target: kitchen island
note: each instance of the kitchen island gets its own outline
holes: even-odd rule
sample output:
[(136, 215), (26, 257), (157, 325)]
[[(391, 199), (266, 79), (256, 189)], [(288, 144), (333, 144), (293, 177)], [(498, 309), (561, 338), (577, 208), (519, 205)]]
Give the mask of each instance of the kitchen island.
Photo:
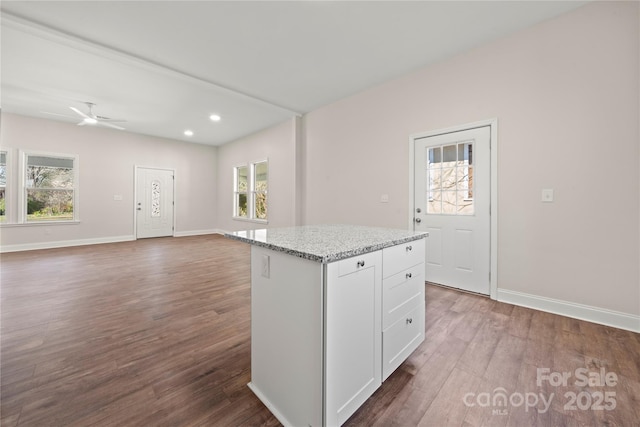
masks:
[(425, 302), (424, 297), (425, 238), (428, 234), (401, 230), (345, 225), (324, 225), (242, 231), (224, 234), (230, 238), (251, 244), (251, 381), (248, 385), (284, 426), (338, 426), (345, 422), (401, 363), (413, 352), (424, 339)]

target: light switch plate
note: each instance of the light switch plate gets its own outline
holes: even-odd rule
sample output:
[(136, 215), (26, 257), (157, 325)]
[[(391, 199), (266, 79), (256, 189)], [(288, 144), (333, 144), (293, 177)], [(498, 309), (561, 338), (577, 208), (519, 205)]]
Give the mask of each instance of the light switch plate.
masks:
[(389, 195), (387, 194), (382, 194), (380, 198), (380, 202), (383, 203), (388, 203), (389, 201)]
[(541, 201), (544, 202), (553, 202), (554, 200), (554, 190), (552, 189), (543, 189), (542, 192)]

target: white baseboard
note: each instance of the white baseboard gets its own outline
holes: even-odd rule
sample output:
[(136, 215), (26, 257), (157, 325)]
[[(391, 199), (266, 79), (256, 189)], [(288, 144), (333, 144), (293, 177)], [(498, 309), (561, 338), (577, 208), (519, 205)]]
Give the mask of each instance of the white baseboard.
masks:
[(127, 235), (123, 236), (116, 236), (100, 238), (70, 240), (46, 242), (30, 243), (26, 244), (4, 245), (0, 246), (0, 253), (16, 252), (23, 251), (43, 249), (49, 249), (66, 247), (110, 243), (115, 243), (119, 242), (132, 241), (136, 239), (136, 237), (132, 235)]
[(640, 316), (566, 301), (533, 295), (505, 289), (498, 289), (498, 301), (526, 307), (569, 317), (587, 321), (630, 331), (640, 333)]
[[(50, 249), (66, 247), (79, 246), (98, 244), (123, 242), (136, 240), (136, 236), (132, 235), (118, 236), (99, 238), (83, 239), (33, 243), (9, 245), (0, 245), (0, 253), (4, 253), (24, 251), (44, 249)], [(182, 237), (213, 234), (219, 234), (224, 235), (226, 231), (218, 229), (211, 229), (209, 230), (200, 230), (180, 232), (174, 233), (174, 237)]]
[(183, 237), (194, 236), (212, 234), (224, 234), (222, 230), (216, 229), (208, 229), (206, 230), (194, 230), (186, 231), (174, 232), (174, 237)]

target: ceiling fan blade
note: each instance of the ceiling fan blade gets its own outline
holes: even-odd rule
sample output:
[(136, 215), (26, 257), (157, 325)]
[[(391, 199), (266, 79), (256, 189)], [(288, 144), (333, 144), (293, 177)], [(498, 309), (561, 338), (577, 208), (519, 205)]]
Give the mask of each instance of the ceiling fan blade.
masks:
[(115, 125), (111, 123), (100, 120), (100, 121), (97, 122), (98, 125), (100, 125), (116, 129), (121, 130), (126, 130), (123, 127)]
[(53, 112), (41, 111), (41, 113), (49, 115), (57, 116), (62, 117), (71, 118), (75, 119), (76, 117), (63, 114), (55, 113)]
[(88, 115), (74, 107), (70, 107), (70, 109), (79, 115), (84, 118), (93, 118)]
[(88, 123), (84, 121), (84, 120), (82, 121), (78, 123), (77, 122), (77, 126), (84, 126)]
[(126, 120), (122, 119), (113, 119), (105, 117), (99, 116), (97, 116), (97, 120), (101, 122), (117, 123), (120, 122), (126, 122)]

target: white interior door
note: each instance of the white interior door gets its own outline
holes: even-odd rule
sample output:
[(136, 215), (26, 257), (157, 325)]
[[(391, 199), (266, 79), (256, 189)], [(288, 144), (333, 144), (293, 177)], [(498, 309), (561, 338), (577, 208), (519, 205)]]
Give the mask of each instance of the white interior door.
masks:
[(137, 238), (145, 238), (171, 236), (173, 235), (174, 201), (174, 171), (165, 169), (143, 168), (140, 167), (136, 169), (137, 184), (136, 191), (136, 234)]
[(490, 125), (472, 129), (415, 139), (414, 172), (414, 230), (419, 231), (428, 231), (425, 277), (427, 281), (488, 295), (490, 291), (490, 209), (491, 193), (490, 148), (491, 130)]

